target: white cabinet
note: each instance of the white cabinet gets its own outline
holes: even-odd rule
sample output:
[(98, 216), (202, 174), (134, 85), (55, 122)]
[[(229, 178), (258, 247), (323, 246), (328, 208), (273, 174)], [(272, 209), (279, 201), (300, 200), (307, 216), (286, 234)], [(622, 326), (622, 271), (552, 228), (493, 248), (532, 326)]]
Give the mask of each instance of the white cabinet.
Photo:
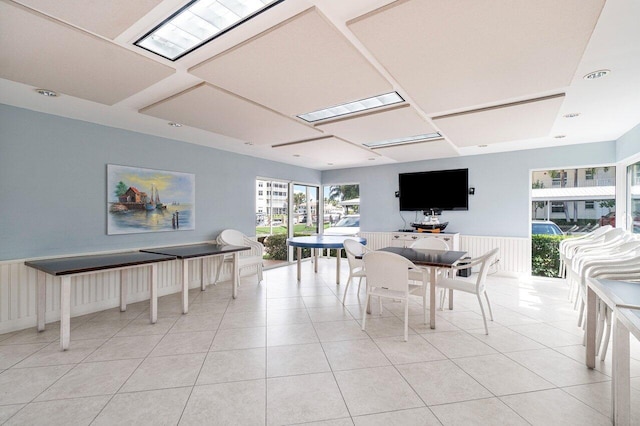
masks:
[(445, 241), (449, 247), (450, 250), (459, 250), (460, 233), (430, 233), (408, 232), (391, 232), (391, 245), (397, 247), (410, 247), (414, 241), (424, 238), (437, 238)]

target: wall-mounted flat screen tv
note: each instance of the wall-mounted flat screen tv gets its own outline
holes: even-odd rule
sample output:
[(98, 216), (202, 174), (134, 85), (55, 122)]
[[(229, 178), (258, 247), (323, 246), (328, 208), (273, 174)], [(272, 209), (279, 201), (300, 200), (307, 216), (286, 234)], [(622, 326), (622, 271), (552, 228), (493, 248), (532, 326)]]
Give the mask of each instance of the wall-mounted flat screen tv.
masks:
[(452, 170), (430, 171), (424, 172), (399, 174), (399, 199), (401, 211), (453, 210), (468, 210), (468, 169), (454, 169)]

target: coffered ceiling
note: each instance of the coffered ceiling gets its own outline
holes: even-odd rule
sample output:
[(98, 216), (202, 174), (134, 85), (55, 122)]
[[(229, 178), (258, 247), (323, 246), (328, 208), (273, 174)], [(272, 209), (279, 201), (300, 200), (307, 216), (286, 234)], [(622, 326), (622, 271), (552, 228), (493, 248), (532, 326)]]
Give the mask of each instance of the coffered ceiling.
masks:
[[(177, 60), (170, 61), (134, 45), (137, 40), (189, 2), (185, 0), (88, 1), (0, 0), (0, 102), (25, 108), (321, 170), (441, 158), (616, 139), (640, 122), (640, 2), (629, 0), (450, 0), (285, 0)], [(298, 115), (396, 91), (403, 99), (401, 103), (309, 123)], [(366, 144), (439, 132), (440, 138), (371, 149)], [(582, 77), (601, 68), (611, 71), (606, 77), (590, 80)], [(47, 98), (35, 93), (38, 87), (58, 92), (59, 97)]]

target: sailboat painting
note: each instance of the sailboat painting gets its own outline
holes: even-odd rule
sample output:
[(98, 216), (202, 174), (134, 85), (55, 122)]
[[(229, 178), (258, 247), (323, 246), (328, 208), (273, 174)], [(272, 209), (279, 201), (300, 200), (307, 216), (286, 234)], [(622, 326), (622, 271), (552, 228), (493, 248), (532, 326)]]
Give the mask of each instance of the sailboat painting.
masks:
[(107, 164), (107, 234), (112, 235), (151, 232), (195, 230), (195, 174)]

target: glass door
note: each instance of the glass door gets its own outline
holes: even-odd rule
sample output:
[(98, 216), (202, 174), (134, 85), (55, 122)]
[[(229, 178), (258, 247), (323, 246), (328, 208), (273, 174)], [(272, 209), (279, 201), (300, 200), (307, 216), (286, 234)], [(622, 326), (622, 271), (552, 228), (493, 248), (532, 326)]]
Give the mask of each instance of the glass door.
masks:
[[(292, 222), (293, 228), (290, 236), (302, 236), (315, 235), (319, 233), (320, 226), (324, 226), (324, 216), (320, 208), (319, 199), (320, 190), (318, 186), (295, 183), (293, 184), (292, 217)], [(302, 249), (302, 257), (307, 258), (311, 256), (311, 249)], [(291, 250), (290, 259), (293, 261), (297, 260), (297, 255), (295, 250)]]
[(289, 182), (278, 180), (263, 178), (256, 178), (256, 237), (265, 247), (264, 260), (264, 264), (266, 268), (282, 265), (288, 263), (288, 256), (286, 243), (286, 239), (289, 235)]

